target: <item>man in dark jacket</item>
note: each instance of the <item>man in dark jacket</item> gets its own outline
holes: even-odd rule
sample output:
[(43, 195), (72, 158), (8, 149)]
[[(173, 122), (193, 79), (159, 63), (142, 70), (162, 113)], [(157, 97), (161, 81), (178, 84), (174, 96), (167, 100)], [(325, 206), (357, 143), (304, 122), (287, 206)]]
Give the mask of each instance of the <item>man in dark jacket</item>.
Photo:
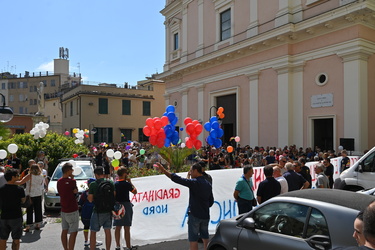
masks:
[(204, 249), (207, 249), (208, 242), (209, 238), (208, 227), (210, 216), (209, 212), (209, 208), (213, 205), (214, 200), (212, 190), (212, 186), (203, 176), (202, 167), (198, 162), (191, 166), (190, 173), (191, 179), (183, 178), (178, 175), (174, 173), (171, 173), (167, 170), (159, 163), (155, 163), (160, 172), (164, 174), (168, 177), (174, 182), (180, 184), (189, 188), (189, 194), (188, 237), (190, 244), (190, 249), (198, 249), (198, 240), (200, 236), (203, 241), (204, 245)]

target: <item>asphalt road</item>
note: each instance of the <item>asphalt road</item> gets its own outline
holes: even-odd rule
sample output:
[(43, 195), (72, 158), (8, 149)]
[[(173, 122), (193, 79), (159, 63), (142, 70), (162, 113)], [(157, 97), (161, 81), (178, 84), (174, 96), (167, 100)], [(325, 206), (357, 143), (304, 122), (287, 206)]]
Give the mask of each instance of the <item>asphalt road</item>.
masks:
[[(60, 237), (61, 231), (61, 225), (59, 215), (59, 213), (48, 213), (44, 214), (47, 216), (44, 220), (45, 224), (42, 226), (41, 230), (32, 230), (28, 233), (23, 233), (21, 240), (21, 245), (20, 249), (30, 250), (53, 249), (63, 249), (61, 243)], [(171, 239), (171, 241), (141, 246), (138, 247), (138, 249), (143, 250), (185, 250), (189, 249), (189, 243), (187, 239), (183, 240), (175, 240)], [(75, 249), (83, 249), (88, 250), (90, 247), (84, 247), (83, 225), (81, 223), (79, 229), (80, 230), (77, 236), (75, 247)], [(104, 231), (102, 230), (97, 233), (97, 240), (103, 241), (103, 245), (95, 249), (105, 249), (104, 242)], [(112, 240), (111, 249), (115, 249), (114, 230), (112, 232)], [(12, 243), (11, 236), (7, 242), (8, 249), (11, 249), (11, 241)], [(122, 247), (126, 246), (125, 245), (124, 239), (122, 239)], [(199, 249), (203, 249), (203, 244), (199, 244)]]

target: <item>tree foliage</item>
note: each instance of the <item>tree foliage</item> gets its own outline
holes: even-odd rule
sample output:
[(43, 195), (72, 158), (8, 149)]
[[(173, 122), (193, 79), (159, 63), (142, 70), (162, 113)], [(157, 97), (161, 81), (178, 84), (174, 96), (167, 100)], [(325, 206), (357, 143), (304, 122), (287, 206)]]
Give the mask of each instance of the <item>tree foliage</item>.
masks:
[(54, 133), (49, 133), (43, 138), (37, 139), (35, 140), (32, 135), (28, 133), (22, 134), (16, 134), (11, 138), (4, 140), (0, 141), (0, 149), (4, 149), (7, 150), (8, 145), (12, 143), (16, 144), (18, 146), (18, 150), (16, 153), (17, 157), (20, 158), (23, 168), (27, 168), (27, 163), (29, 159), (35, 159), (38, 151), (44, 151), (49, 161), (49, 167), (48, 171), (49, 175), (52, 174), (58, 163), (58, 160), (64, 158), (71, 158), (73, 154), (78, 153), (82, 153), (86, 154), (90, 151), (85, 145), (79, 144), (74, 143), (75, 138), (71, 137), (66, 137), (65, 135)]

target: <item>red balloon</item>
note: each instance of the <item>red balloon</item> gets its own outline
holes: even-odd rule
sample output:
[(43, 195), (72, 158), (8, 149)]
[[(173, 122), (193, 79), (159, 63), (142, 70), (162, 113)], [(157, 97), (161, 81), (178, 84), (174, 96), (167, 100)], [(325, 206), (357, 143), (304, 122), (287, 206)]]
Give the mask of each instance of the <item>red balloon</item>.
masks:
[(195, 140), (196, 140), (197, 136), (197, 134), (195, 132), (190, 134), (190, 139)]
[(200, 140), (196, 140), (194, 143), (194, 147), (197, 149), (200, 149), (202, 146), (202, 142)]
[(146, 121), (146, 125), (148, 125), (151, 129), (154, 125), (154, 122), (152, 118), (147, 118)]
[(195, 127), (192, 123), (188, 123), (190, 124), (187, 124), (186, 128), (186, 132), (189, 134), (193, 133), (195, 131)]
[(192, 123), (192, 119), (189, 117), (187, 117), (184, 119), (184, 123), (186, 126), (190, 123)]
[(193, 146), (193, 142), (190, 138), (185, 142), (187, 143), (185, 143), (188, 148), (192, 148)]
[(157, 139), (157, 143), (156, 144), (158, 148), (162, 148), (164, 146), (165, 138), (159, 137)]
[(156, 130), (160, 130), (162, 126), (162, 123), (161, 119), (158, 118), (158, 120), (157, 118), (154, 122), (154, 126)]
[(165, 139), (166, 137), (164, 130), (165, 129), (162, 129), (158, 130), (156, 135), (157, 135), (158, 138), (162, 138)]
[(198, 124), (195, 125), (195, 131), (198, 136), (203, 130), (203, 126), (202, 125), (198, 123)]
[(152, 126), (150, 135), (156, 135), (158, 131), (153, 127)]
[(194, 120), (191, 122), (195, 125), (199, 124), (199, 121), (198, 120)]
[(151, 145), (156, 145), (157, 141), (157, 136), (156, 135), (152, 135), (149, 137), (149, 141)]
[(150, 136), (151, 135), (151, 131), (150, 127), (146, 125), (146, 126), (143, 127), (143, 132), (146, 136)]
[(162, 126), (166, 126), (167, 125), (169, 121), (167, 116), (163, 116), (161, 117), (162, 125)]
[(78, 156), (78, 154), (73, 154), (73, 158), (77, 158)]

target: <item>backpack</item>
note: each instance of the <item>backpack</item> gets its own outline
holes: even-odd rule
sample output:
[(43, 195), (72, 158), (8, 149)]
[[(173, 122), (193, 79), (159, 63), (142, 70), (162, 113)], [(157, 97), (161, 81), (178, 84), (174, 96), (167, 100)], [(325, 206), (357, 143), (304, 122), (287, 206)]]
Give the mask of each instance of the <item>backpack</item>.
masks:
[(94, 201), (96, 212), (101, 213), (110, 212), (112, 211), (115, 204), (114, 187), (113, 183), (112, 182), (108, 180), (103, 180), (105, 181), (97, 181), (98, 185), (98, 187), (94, 197)]
[(88, 193), (87, 191), (83, 191), (81, 195), (78, 203), (81, 207), (81, 218), (86, 219), (90, 219), (91, 217), (94, 206), (95, 205), (87, 200)]

